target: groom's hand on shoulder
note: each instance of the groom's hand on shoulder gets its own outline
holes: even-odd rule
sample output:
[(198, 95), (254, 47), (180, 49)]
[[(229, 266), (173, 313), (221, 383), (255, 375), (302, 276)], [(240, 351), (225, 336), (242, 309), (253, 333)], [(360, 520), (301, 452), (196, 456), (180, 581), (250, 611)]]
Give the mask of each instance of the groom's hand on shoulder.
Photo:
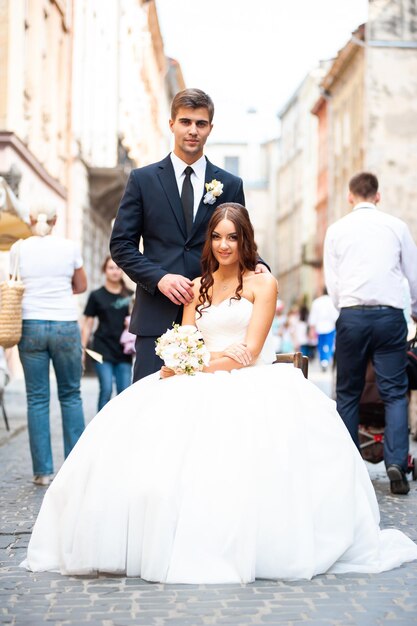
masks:
[(263, 273), (270, 273), (270, 271), (266, 265), (262, 263), (258, 263), (255, 268), (255, 272), (256, 274)]
[(158, 283), (158, 289), (175, 304), (180, 305), (189, 303), (194, 299), (193, 286), (193, 282), (184, 276), (175, 274), (166, 274)]

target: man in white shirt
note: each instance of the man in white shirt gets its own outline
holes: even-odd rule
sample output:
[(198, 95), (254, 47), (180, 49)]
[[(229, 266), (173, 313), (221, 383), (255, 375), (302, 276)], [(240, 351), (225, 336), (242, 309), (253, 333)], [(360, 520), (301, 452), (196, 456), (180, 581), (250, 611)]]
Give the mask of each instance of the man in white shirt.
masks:
[(324, 250), (324, 269), (327, 288), (334, 304), (341, 311), (336, 324), (337, 381), (336, 386), (337, 408), (354, 441), (358, 447), (359, 403), (364, 386), (367, 363), (372, 360), (379, 392), (385, 404), (384, 458), (392, 493), (407, 494), (409, 489), (406, 473), (408, 462), (408, 435), (406, 353), (407, 326), (403, 311), (405, 305), (403, 279), (407, 278), (410, 288), (412, 318), (417, 321), (417, 249), (406, 223), (377, 209), (380, 198), (377, 179), (372, 173), (362, 172), (350, 179), (348, 200), (353, 207), (353, 211), (329, 227), (325, 237)]
[(320, 363), (323, 371), (326, 371), (333, 357), (334, 352), (335, 332), (335, 324), (339, 314), (325, 288), (322, 295), (314, 299), (312, 303), (308, 321), (310, 329), (310, 335), (313, 340), (317, 337), (318, 345), (317, 345)]

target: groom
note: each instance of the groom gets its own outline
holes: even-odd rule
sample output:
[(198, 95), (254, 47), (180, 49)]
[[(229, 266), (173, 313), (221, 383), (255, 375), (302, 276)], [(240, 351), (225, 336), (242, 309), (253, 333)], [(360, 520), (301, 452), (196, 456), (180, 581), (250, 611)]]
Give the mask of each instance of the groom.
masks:
[[(217, 205), (224, 202), (245, 203), (242, 180), (212, 164), (203, 154), (203, 148), (212, 129), (214, 106), (210, 97), (199, 89), (187, 89), (178, 93), (173, 100), (169, 124), (175, 140), (173, 152), (161, 161), (132, 171), (119, 207), (110, 242), (110, 250), (113, 259), (137, 285), (136, 297), (129, 330), (136, 335), (136, 357), (133, 382), (160, 369), (162, 362), (155, 354), (155, 339), (175, 323), (181, 323), (183, 305), (193, 300), (192, 280), (201, 273), (200, 258), (209, 219)], [(143, 241), (143, 252), (138, 251), (141, 237)], [(264, 265), (260, 265), (258, 271), (268, 271)]]

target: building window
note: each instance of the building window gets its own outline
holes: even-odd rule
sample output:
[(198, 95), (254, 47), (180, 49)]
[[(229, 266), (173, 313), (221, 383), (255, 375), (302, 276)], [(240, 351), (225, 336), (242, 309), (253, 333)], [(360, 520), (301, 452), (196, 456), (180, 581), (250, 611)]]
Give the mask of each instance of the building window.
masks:
[(239, 157), (237, 156), (225, 156), (224, 162), (224, 166), (225, 170), (237, 176), (239, 176)]

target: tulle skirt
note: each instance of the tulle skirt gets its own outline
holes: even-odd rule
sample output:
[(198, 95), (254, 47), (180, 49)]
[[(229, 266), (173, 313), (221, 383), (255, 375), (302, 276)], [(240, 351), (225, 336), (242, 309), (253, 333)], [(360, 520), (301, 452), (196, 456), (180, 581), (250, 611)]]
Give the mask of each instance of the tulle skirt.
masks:
[(215, 583), (250, 582), (256, 578), (283, 579), (309, 578), (324, 572), (380, 572), (417, 558), (417, 546), (399, 530), (380, 530), (376, 497), (365, 466), (335, 408), (335, 404), (291, 365), (267, 365), (228, 372), (173, 377), (162, 381), (154, 374), (136, 383), (106, 405), (90, 423), (46, 493), (32, 536), (24, 566), (34, 571), (56, 570), (64, 574), (114, 573), (168, 583)]

